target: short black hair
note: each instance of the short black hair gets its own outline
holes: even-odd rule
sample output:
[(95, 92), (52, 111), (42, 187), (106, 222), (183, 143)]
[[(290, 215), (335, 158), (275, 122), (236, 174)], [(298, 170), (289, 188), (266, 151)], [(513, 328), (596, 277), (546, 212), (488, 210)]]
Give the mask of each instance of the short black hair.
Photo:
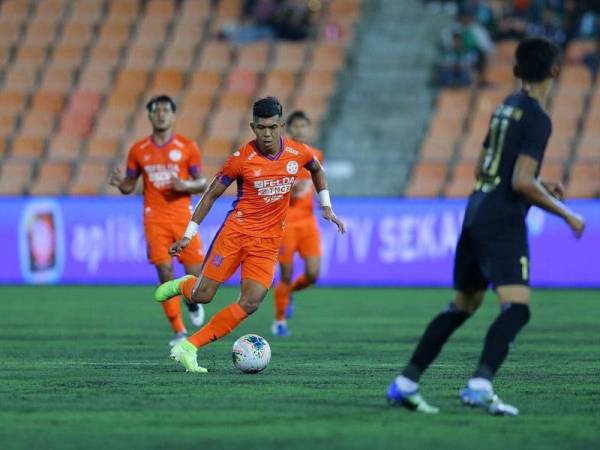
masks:
[(516, 61), (513, 72), (516, 77), (528, 82), (541, 82), (552, 76), (552, 67), (557, 61), (560, 51), (558, 46), (546, 38), (537, 38), (527, 38), (521, 41), (517, 48), (515, 57)]
[(283, 113), (283, 108), (277, 97), (270, 96), (257, 100), (253, 105), (253, 116), (260, 118), (267, 118), (275, 116), (282, 117)]
[(300, 110), (295, 110), (297, 111), (294, 111), (288, 116), (287, 121), (287, 126), (291, 126), (295, 120), (304, 120), (310, 124), (311, 122), (308, 116), (304, 111)]
[(152, 112), (156, 107), (158, 103), (169, 103), (173, 112), (176, 112), (176, 105), (173, 99), (169, 95), (163, 94), (151, 98), (146, 105), (147, 112)]

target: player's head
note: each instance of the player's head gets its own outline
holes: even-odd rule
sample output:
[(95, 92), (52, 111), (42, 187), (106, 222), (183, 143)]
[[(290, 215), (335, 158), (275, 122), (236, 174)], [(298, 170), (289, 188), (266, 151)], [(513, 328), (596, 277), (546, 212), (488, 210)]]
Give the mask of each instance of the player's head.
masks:
[(289, 115), (287, 119), (287, 130), (290, 137), (294, 140), (301, 142), (305, 142), (309, 139), (310, 129), (311, 123), (309, 118), (305, 112), (300, 110), (296, 110)]
[(559, 49), (557, 45), (545, 38), (526, 38), (520, 42), (517, 49), (515, 58), (516, 62), (513, 71), (515, 76), (520, 79), (525, 83), (542, 83), (557, 77), (559, 72)]
[(176, 105), (172, 98), (167, 95), (160, 95), (154, 97), (149, 100), (146, 106), (153, 129), (154, 132), (163, 132), (168, 130), (173, 127), (175, 120)]
[(253, 105), (253, 121), (250, 125), (256, 137), (256, 140), (261, 149), (271, 152), (278, 145), (281, 137), (284, 124), (282, 120), (283, 110), (282, 106), (277, 98), (273, 97), (266, 97), (256, 101)]

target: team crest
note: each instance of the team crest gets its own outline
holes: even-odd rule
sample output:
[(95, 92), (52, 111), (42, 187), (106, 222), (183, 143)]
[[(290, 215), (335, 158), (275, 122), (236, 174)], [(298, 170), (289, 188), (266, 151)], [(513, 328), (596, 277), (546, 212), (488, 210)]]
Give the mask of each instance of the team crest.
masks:
[(169, 157), (171, 161), (176, 162), (180, 161), (182, 158), (182, 152), (179, 150), (173, 150), (169, 152)]
[(294, 175), (298, 172), (298, 163), (295, 161), (289, 161), (287, 164), (286, 169), (289, 174)]

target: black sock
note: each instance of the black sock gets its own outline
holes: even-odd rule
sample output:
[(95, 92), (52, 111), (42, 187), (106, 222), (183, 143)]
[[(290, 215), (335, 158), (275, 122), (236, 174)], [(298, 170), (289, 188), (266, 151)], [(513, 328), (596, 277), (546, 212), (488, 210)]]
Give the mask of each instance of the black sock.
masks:
[(421, 338), (406, 368), (403, 370), (402, 375), (417, 383), (422, 374), (439, 354), (442, 347), (456, 329), (460, 327), (471, 315), (466, 312), (458, 309), (454, 303), (450, 302), (447, 309), (435, 317), (429, 324)]
[(200, 306), (196, 303), (188, 301), (185, 297), (185, 296), (182, 295), (181, 297), (183, 298), (185, 302), (189, 312), (194, 312), (198, 311), (199, 307)]
[(519, 331), (526, 325), (530, 317), (530, 311), (528, 305), (516, 303), (507, 303), (503, 305), (503, 310), (490, 327), (486, 336), (483, 350), (480, 359), (479, 366), (472, 377), (479, 377), (491, 380), (508, 354), (509, 346), (514, 340)]

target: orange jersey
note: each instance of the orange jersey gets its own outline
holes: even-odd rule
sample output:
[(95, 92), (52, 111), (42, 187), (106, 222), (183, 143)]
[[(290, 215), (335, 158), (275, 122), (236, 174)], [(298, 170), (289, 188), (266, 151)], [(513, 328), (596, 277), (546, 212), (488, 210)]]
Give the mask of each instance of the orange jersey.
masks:
[(195, 142), (180, 135), (175, 134), (168, 142), (161, 146), (157, 145), (150, 136), (135, 143), (129, 151), (127, 165), (127, 176), (136, 179), (141, 173), (143, 177), (144, 213), (144, 220), (148, 222), (187, 222), (191, 217), (191, 195), (174, 192), (171, 187), (173, 175), (185, 181), (201, 171), (201, 156), (199, 148)]
[[(314, 216), (314, 187), (312, 181), (312, 177), (309, 171), (303, 168), (299, 171), (298, 176), (292, 190), (290, 203), (290, 207), (287, 218), (289, 226), (297, 225), (301, 225), (304, 219), (312, 219)], [(304, 144), (308, 150), (312, 153), (317, 160), (323, 162), (323, 155), (321, 151)]]
[(233, 181), (237, 182), (238, 196), (226, 220), (226, 224), (240, 233), (263, 238), (276, 237), (281, 237), (285, 224), (292, 187), (301, 170), (309, 167), (313, 164), (318, 164), (313, 154), (306, 145), (284, 138), (281, 142), (281, 151), (275, 156), (264, 155), (259, 149), (255, 141), (252, 141), (229, 157), (217, 177), (224, 185), (230, 185)]

